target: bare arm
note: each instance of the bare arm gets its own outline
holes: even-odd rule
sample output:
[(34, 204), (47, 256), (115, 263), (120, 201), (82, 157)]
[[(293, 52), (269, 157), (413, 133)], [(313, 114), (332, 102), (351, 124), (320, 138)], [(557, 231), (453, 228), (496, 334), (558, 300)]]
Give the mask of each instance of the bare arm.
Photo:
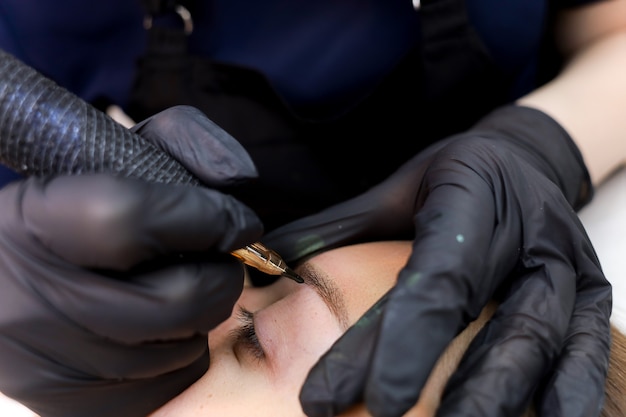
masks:
[(569, 57), (568, 63), (561, 74), (551, 82), (520, 99), (519, 104), (540, 109), (553, 117), (569, 132), (581, 151), (589, 170), (593, 182), (596, 186), (626, 161), (626, 0), (607, 0), (596, 4), (585, 6), (564, 13), (559, 17), (558, 44)]

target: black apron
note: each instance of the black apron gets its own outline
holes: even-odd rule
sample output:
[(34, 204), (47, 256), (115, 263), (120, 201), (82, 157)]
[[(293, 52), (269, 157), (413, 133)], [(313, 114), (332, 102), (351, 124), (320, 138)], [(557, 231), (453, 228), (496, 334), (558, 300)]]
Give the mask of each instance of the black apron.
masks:
[[(255, 162), (260, 174), (258, 182), (231, 192), (259, 213), (268, 232), (280, 225), (361, 193), (388, 176), (409, 158), (434, 141), (470, 127), (479, 117), (507, 100), (507, 79), (494, 65), (484, 45), (469, 24), (463, 0), (423, 0), (420, 9), (423, 40), (393, 72), (367, 95), (348, 108), (334, 109), (292, 109), (275, 91), (263, 75), (251, 69), (215, 62), (188, 54), (186, 28), (149, 27), (149, 42), (146, 55), (140, 60), (128, 112), (137, 121), (173, 105), (186, 104), (195, 106), (242, 143)], [(192, 1), (144, 0), (150, 15), (173, 13), (178, 3), (193, 11)]]

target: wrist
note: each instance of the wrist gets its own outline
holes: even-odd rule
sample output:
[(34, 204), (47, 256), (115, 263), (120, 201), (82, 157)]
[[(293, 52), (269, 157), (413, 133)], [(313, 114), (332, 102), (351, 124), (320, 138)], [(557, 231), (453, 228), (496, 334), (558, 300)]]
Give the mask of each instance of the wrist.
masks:
[(574, 209), (578, 210), (590, 201), (593, 195), (593, 188), (587, 167), (577, 146), (566, 130), (554, 119), (545, 113), (535, 108), (517, 105), (509, 105), (498, 108), (487, 115), (471, 128), (471, 132), (486, 132), (490, 135), (497, 134), (499, 140), (504, 140), (515, 147), (517, 154), (528, 159), (533, 165), (540, 170), (558, 186)]

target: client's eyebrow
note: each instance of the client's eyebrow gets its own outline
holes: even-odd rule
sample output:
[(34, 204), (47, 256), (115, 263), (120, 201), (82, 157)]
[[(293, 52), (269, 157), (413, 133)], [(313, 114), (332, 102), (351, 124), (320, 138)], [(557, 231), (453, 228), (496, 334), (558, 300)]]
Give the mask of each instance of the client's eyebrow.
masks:
[(328, 307), (331, 312), (336, 319), (343, 330), (347, 330), (350, 325), (348, 313), (343, 295), (327, 273), (317, 267), (311, 262), (307, 261), (297, 268), (299, 275), (303, 278), (306, 285), (312, 286)]

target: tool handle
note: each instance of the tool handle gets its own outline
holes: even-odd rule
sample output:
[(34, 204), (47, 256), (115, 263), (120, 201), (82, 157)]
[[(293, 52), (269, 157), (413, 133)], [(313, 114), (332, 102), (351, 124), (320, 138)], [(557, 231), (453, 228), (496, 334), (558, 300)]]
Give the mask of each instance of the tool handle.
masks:
[(52, 176), (62, 174), (72, 175), (86, 173), (108, 173), (162, 183), (198, 184), (199, 180), (176, 160), (163, 150), (127, 129), (93, 106), (4, 51), (0, 50), (0, 163), (26, 176)]

